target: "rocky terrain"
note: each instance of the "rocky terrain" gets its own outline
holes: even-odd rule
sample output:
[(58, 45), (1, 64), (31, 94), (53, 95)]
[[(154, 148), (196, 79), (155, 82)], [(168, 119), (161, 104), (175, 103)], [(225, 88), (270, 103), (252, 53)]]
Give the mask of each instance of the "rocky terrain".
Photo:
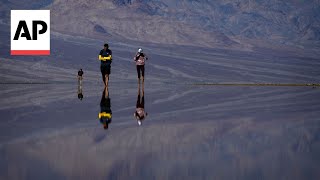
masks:
[[(293, 0), (286, 2), (278, 0), (228, 0), (224, 1), (192, 0), (171, 1), (167, 0), (73, 0), (66, 1), (61, 0), (49, 0), (40, 2), (27, 1), (23, 7), (33, 9), (41, 8), (51, 10), (52, 26), (53, 31), (76, 35), (99, 38), (105, 40), (113, 39), (127, 41), (131, 40), (141, 42), (148, 42), (168, 44), (190, 45), (211, 47), (249, 49), (253, 46), (266, 47), (278, 46), (287, 47), (296, 47), (316, 50), (319, 48), (320, 32), (320, 0)], [(22, 8), (17, 0), (7, 0), (0, 3), (0, 9), (17, 9)], [(9, 15), (8, 11), (1, 11), (1, 18), (8, 20)]]

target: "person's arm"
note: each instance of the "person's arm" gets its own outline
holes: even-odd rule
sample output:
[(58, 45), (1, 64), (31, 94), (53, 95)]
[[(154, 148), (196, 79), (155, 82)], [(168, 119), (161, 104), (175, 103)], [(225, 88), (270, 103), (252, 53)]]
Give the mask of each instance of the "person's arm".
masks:
[(102, 49), (99, 54), (99, 58), (97, 59), (102, 60)]
[(138, 53), (136, 53), (136, 55), (134, 57), (134, 61), (137, 61), (139, 57)]
[[(106, 56), (108, 57), (103, 57), (100, 55), (99, 54), (99, 59), (101, 60), (105, 60), (103, 61), (108, 60), (112, 60), (112, 55)], [(100, 58), (100, 56), (101, 56), (101, 57)]]
[(99, 55), (99, 60), (105, 61), (108, 60), (112, 60), (112, 55), (106, 56), (108, 57), (104, 57), (101, 55)]
[(104, 58), (106, 58), (106, 60), (112, 60), (112, 52), (109, 48), (109, 56)]
[[(108, 57), (103, 57), (102, 55), (103, 51), (101, 49), (99, 56), (99, 60), (106, 61), (107, 60), (111, 60), (112, 59), (112, 55), (106, 56)], [(112, 53), (110, 50), (111, 54), (112, 54)]]

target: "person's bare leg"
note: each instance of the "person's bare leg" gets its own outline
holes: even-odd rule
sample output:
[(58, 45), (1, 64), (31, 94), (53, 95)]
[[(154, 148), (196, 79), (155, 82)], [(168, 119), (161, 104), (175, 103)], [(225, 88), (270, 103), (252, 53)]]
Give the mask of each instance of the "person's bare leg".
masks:
[(79, 81), (80, 86), (82, 86), (82, 76), (81, 78), (80, 76)]
[(82, 88), (79, 83), (78, 88), (78, 94), (82, 93)]
[(145, 70), (145, 66), (143, 64), (141, 71), (142, 71), (141, 73), (142, 77), (141, 75), (142, 79), (142, 82), (144, 82)]
[(106, 99), (109, 95), (108, 88), (106, 85), (105, 90), (105, 94), (104, 95)]
[(105, 85), (107, 87), (108, 87), (109, 77), (110, 76), (106, 74), (105, 77), (105, 82), (106, 80)]
[(138, 65), (136, 65), (136, 67), (138, 78), (138, 84), (140, 84), (140, 70)]
[(144, 96), (144, 80), (142, 83), (142, 96)]

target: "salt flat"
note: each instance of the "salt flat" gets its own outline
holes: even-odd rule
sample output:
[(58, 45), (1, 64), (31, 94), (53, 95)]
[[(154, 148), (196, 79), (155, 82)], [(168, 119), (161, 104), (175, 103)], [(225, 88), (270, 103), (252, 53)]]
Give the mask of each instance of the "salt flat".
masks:
[[(219, 86), (195, 86), (194, 83), (318, 83), (320, 79), (320, 65), (318, 56), (307, 51), (299, 52), (280, 50), (257, 49), (252, 51), (245, 51), (199, 48), (187, 46), (166, 47), (153, 45), (140, 44), (151, 57), (147, 64), (145, 88), (145, 108), (149, 115), (140, 127), (132, 116), (135, 110), (138, 89), (135, 68), (132, 58), (136, 50), (136, 45), (110, 42), (114, 55), (110, 85), (109, 89), (113, 119), (108, 130), (104, 130), (98, 119), (101, 97), (103, 90), (97, 57), (103, 42), (88, 39), (55, 35), (52, 41), (53, 54), (49, 57), (19, 57), (3, 56), (0, 62), (0, 179), (234, 179), (319, 179), (320, 125), (319, 119), (320, 111), (320, 91), (319, 87)], [(78, 68), (84, 68), (84, 80), (82, 90), (84, 97), (81, 102), (78, 98), (78, 86), (76, 78)], [(3, 53), (9, 46), (4, 43), (0, 46)]]

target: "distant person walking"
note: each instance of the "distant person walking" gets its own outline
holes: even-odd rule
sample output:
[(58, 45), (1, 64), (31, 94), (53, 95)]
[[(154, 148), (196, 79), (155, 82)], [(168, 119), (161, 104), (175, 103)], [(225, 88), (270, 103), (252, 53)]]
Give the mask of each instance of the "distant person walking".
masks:
[(136, 66), (138, 78), (139, 85), (141, 79), (143, 83), (144, 82), (145, 72), (145, 61), (149, 59), (148, 58), (145, 53), (144, 55), (142, 48), (141, 50), (141, 48), (139, 48), (137, 53), (136, 54), (134, 58), (135, 63), (136, 61)]
[(101, 62), (100, 70), (101, 70), (103, 82), (104, 82), (106, 88), (108, 86), (109, 78), (109, 76), (111, 72), (112, 55), (112, 51), (109, 49), (109, 45), (108, 44), (104, 44), (104, 49), (101, 50), (99, 54), (99, 59)]
[(82, 87), (83, 75), (83, 71), (81, 68), (78, 72), (78, 77), (77, 75), (78, 79), (78, 99), (82, 100), (83, 98)]

